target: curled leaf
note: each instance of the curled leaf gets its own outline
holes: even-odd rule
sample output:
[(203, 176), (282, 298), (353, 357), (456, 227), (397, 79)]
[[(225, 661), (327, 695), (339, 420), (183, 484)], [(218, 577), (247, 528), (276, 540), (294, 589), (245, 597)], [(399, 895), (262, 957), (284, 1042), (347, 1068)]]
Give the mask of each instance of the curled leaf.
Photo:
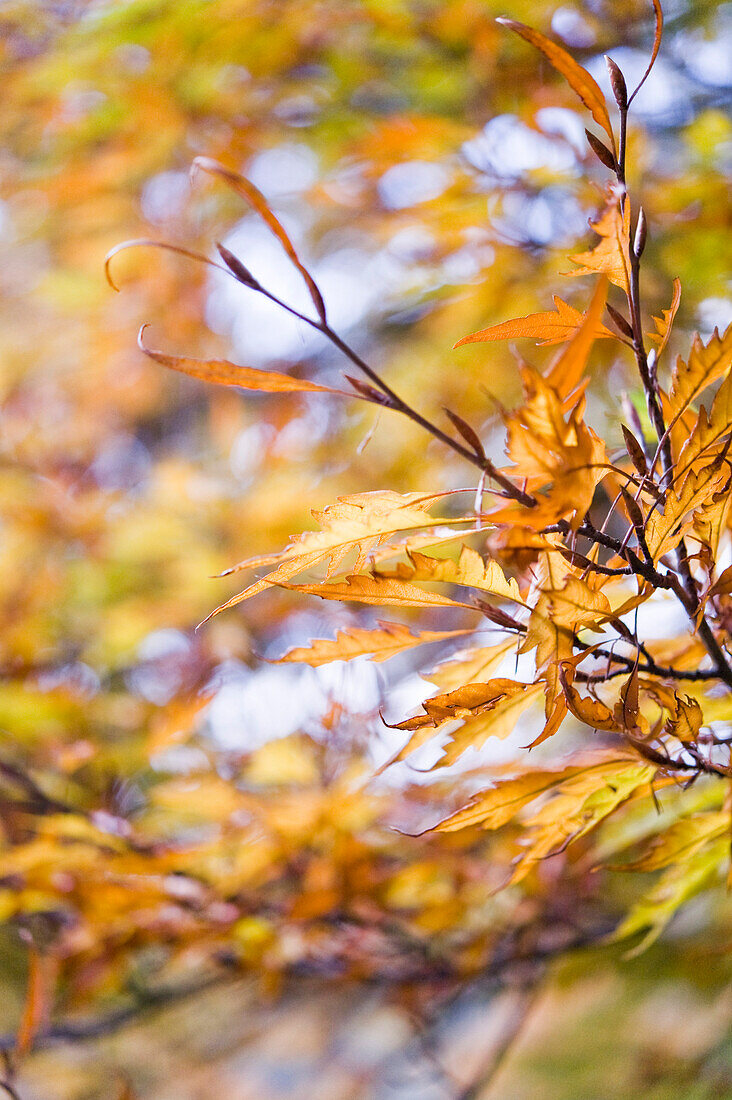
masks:
[(137, 247), (151, 247), (174, 253), (226, 272), (227, 268), (201, 253), (168, 243), (146, 238), (139, 238), (122, 242), (110, 249), (106, 255), (104, 263), (105, 276), (109, 284), (117, 292), (119, 288), (111, 277), (111, 262), (114, 257), (123, 251)]

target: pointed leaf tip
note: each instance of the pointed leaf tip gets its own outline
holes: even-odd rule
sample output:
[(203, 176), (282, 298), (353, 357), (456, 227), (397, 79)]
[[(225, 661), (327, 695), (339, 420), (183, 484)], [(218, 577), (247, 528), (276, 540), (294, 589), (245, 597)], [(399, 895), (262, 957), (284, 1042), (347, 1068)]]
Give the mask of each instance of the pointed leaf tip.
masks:
[(513, 31), (542, 52), (553, 67), (561, 74), (588, 109), (597, 123), (601, 126), (610, 139), (612, 151), (615, 152), (615, 139), (604, 96), (599, 86), (589, 72), (585, 69), (565, 50), (555, 42), (539, 32), (517, 21), (504, 17), (499, 17), (497, 21)]

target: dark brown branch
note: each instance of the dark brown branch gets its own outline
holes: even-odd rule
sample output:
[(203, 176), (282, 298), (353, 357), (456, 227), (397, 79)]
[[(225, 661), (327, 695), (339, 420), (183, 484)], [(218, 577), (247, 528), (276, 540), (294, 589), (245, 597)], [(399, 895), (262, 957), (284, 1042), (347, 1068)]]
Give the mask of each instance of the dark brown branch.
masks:
[(386, 398), (384, 405), (404, 415), (500, 485), (504, 495), (529, 508), (536, 507), (537, 500), (520, 488), (496, 468), (489, 458), (478, 454), (451, 436), (425, 417), (400, 397), (330, 326), (327, 321), (309, 317), (290, 306), (253, 279), (247, 279), (243, 284), (260, 294), (323, 335), (355, 365), (381, 392)]

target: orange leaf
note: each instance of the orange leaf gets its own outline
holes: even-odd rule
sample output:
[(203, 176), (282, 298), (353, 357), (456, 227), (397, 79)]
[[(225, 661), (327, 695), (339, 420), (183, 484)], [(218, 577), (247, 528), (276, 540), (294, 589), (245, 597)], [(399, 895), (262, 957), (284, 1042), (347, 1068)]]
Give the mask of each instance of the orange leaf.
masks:
[(142, 341), (144, 331), (147, 326), (143, 325), (138, 335), (138, 346), (150, 358), (169, 368), (210, 383), (233, 386), (252, 391), (273, 393), (292, 392), (327, 392), (349, 397), (354, 396), (346, 392), (280, 373), (241, 366), (226, 360), (204, 360), (170, 355), (145, 347)]
[[(555, 294), (554, 298), (555, 310), (533, 314), (501, 323), (479, 331), (464, 337), (455, 344), (455, 348), (471, 343), (495, 341), (525, 337), (535, 339), (545, 345), (560, 343), (571, 338), (579, 329), (586, 315), (575, 309)], [(615, 335), (603, 325), (597, 322), (592, 333), (595, 338), (611, 338)]]
[(673, 284), (674, 289), (671, 307), (663, 311), (661, 317), (653, 317), (657, 330), (656, 334), (649, 334), (649, 338), (657, 344), (656, 353), (658, 359), (666, 346), (670, 336), (672, 325), (679, 307), (681, 296), (681, 280), (674, 277)]
[(567, 705), (572, 714), (591, 728), (617, 732), (618, 726), (609, 708), (599, 700), (581, 696), (572, 683), (564, 667), (560, 665), (559, 678)]
[(219, 270), (226, 271), (221, 265), (202, 254), (179, 246), (147, 238), (139, 238), (122, 242), (109, 250), (105, 257), (104, 267), (107, 280), (110, 286), (115, 290), (119, 290), (111, 275), (111, 262), (114, 257), (121, 252), (135, 247), (149, 247), (171, 252), (215, 268)]
[(593, 272), (604, 272), (613, 283), (628, 293), (630, 292), (630, 204), (626, 196), (621, 207), (620, 203), (614, 200), (610, 201), (597, 222), (591, 223), (593, 229), (601, 238), (600, 242), (592, 249), (586, 252), (570, 256), (570, 260), (580, 265), (580, 270), (564, 273), (569, 276), (578, 276)]
[(57, 971), (57, 959), (49, 954), (42, 954), (36, 947), (30, 946), (28, 958), (28, 982), (25, 1002), (16, 1039), (16, 1052), (18, 1056), (23, 1056), (31, 1049), (36, 1036), (47, 1021), (50, 1012)]
[(594, 340), (599, 337), (612, 335), (600, 322), (607, 296), (607, 278), (600, 276), (587, 312), (580, 317), (580, 323), (566, 348), (562, 350), (552, 365), (546, 377), (548, 385), (564, 400), (580, 385)]
[(615, 140), (605, 100), (602, 91), (592, 76), (581, 66), (561, 47), (537, 31), (509, 18), (501, 17), (497, 21), (512, 30), (538, 49), (545, 55), (551, 64), (567, 81), (591, 113), (596, 122), (600, 125), (610, 138), (613, 150), (615, 149)]

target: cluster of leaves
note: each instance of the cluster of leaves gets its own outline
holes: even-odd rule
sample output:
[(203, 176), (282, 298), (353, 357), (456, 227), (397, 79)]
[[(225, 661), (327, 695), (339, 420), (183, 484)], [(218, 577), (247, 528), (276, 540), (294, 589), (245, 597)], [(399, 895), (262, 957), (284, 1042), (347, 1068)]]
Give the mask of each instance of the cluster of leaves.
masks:
[[(313, 105), (336, 93), (303, 74), (313, 54), (337, 69), (342, 33), (374, 35), (358, 71), (338, 70), (343, 103), (384, 92), (380, 58), (420, 42), (396, 92), (401, 112), (377, 118), (352, 106), (340, 133), (324, 111), (307, 138), (338, 171), (310, 197), (323, 210), (321, 233), (355, 202), (348, 166), (358, 164), (365, 226), (377, 236), (410, 227), (413, 211), (385, 214), (376, 200), (378, 179), (406, 156), (438, 158), (470, 135), (505, 36), (469, 4), (450, 15), (395, 13), (368, 3), (352, 21), (341, 4), (295, 3), (283, 18), (258, 5), (232, 29), (227, 5), (202, 5), (222, 62), (249, 64), (255, 81), (218, 81), (210, 39), (193, 49), (187, 15), (152, 18), (147, 5), (130, 5), (154, 64), (148, 76), (126, 47), (122, 16), (94, 55), (82, 25), (67, 49), (102, 97), (50, 96), (55, 69), (26, 50), (12, 75), (8, 134), (20, 159), (37, 140), (14, 216), (32, 226), (45, 215), (58, 266), (46, 272), (36, 251), (16, 268), (42, 282), (31, 325), (10, 294), (4, 330), (10, 368), (4, 411), (3, 515), (7, 525), (3, 594), (8, 616), (0, 706), (7, 737), (2, 760), (2, 915), (27, 945), (30, 969), (18, 1050), (53, 1032), (51, 1003), (70, 1009), (119, 988), (143, 1005), (157, 981), (177, 982), (202, 965), (249, 967), (273, 986), (291, 971), (429, 984), (464, 980), (502, 958), (538, 953), (563, 926), (566, 944), (605, 934), (610, 924), (566, 917), (599, 888), (590, 833), (604, 822), (599, 854), (663, 873), (660, 882), (630, 915), (623, 931), (659, 932), (680, 903), (726, 871), (724, 798), (728, 584), (719, 564), (726, 545), (726, 397), (731, 335), (700, 342), (663, 376), (680, 289), (654, 325), (655, 354), (645, 355), (640, 313), (638, 211), (624, 188), (625, 111), (618, 142), (599, 89), (562, 50), (518, 23), (512, 28), (540, 48), (580, 95), (603, 134), (589, 145), (615, 179), (595, 223), (600, 245), (574, 256), (577, 274), (600, 273), (587, 311), (556, 298), (555, 309), (485, 328), (459, 342), (472, 345), (462, 385), (483, 382), (488, 343), (526, 337), (565, 347), (545, 372), (520, 363), (524, 402), (505, 415), (508, 462), (494, 461), (470, 424), (477, 401), (442, 427), (398, 396), (420, 359), (420, 391), (437, 405), (454, 403), (455, 372), (443, 370), (441, 345), (528, 296), (548, 274), (540, 257), (495, 240), (505, 279), (485, 279), (451, 316), (449, 291), (430, 291), (433, 309), (416, 328), (412, 359), (395, 345), (389, 385), (332, 328), (321, 293), (268, 202), (243, 176), (206, 157), (198, 167), (228, 187), (206, 192), (206, 202), (244, 199), (268, 226), (305, 282), (314, 313), (300, 317), (351, 361), (345, 382), (148, 351), (162, 365), (217, 386), (209, 390), (141, 367), (126, 342), (130, 308), (167, 317), (183, 345), (197, 339), (204, 286), (179, 259), (208, 259), (199, 222), (180, 215), (164, 222), (192, 247), (170, 246), (138, 270), (135, 290), (110, 305), (97, 286), (99, 254), (122, 235), (146, 236), (136, 208), (140, 178), (178, 161), (187, 143), (234, 164), (292, 134), (278, 119), (311, 79)], [(439, 693), (398, 726), (409, 734), (398, 761), (435, 737), (443, 746), (442, 766), (496, 737), (535, 744), (557, 733), (568, 715), (599, 731), (568, 760), (537, 754), (483, 773), (376, 795), (369, 786), (363, 723), (334, 709), (319, 732), (329, 749), (303, 735), (251, 753), (222, 753), (198, 736), (218, 663), (248, 657), (260, 619), (283, 617), (287, 588), (351, 605), (406, 608), (411, 623), (349, 620), (336, 638), (299, 647), (282, 658), (287, 665), (411, 653), (430, 643), (458, 649), (429, 676)], [(406, 433), (378, 458), (355, 459), (341, 499), (314, 514), (318, 525), (272, 555), (262, 543), (303, 525), (311, 478), (267, 444), (254, 486), (214, 485), (235, 432), (261, 419), (275, 433), (299, 416), (299, 394), (323, 411), (354, 397), (363, 413), (407, 416)], [(202, 629), (172, 673), (173, 701), (158, 707), (129, 688), (146, 661), (134, 658), (135, 646), (157, 625), (189, 627), (212, 606), (204, 578), (233, 559), (245, 526), (261, 553), (229, 571), (268, 570), (222, 606), (241, 608)], [(611, 449), (584, 421), (588, 368), (630, 344), (650, 404), (650, 420), (629, 408), (630, 427)], [(484, 197), (469, 171), (451, 162), (450, 189), (419, 211), (435, 240), (430, 264), (458, 252), (484, 217)], [(116, 431), (156, 441), (151, 485), (96, 486), (86, 471)], [(728, 198), (714, 173), (703, 190), (692, 177), (650, 189), (668, 224), (701, 194), (701, 229)], [(690, 628), (650, 641), (633, 622), (667, 599), (678, 601)], [(415, 484), (440, 485), (443, 456), (476, 469), (479, 490), (411, 492)], [(471, 75), (470, 93), (448, 81), (418, 110), (445, 64), (435, 45), (465, 58), (450, 71)], [(246, 290), (275, 298), (227, 247), (217, 260)], [(672, 233), (660, 266), (680, 265), (687, 295), (697, 273), (692, 253), (680, 257)], [(512, 104), (522, 53), (489, 97), (497, 109)], [(184, 778), (167, 775), (176, 750), (191, 743), (198, 753)], [(199, 477), (196, 432), (214, 437), (216, 458)], [(269, 392), (276, 400), (243, 409), (235, 389)], [(604, 317), (606, 278), (628, 302)], [(710, 412), (697, 411), (704, 387), (723, 381)], [(25, 374), (43, 330), (45, 367)], [(263, 72), (257, 33), (278, 44)], [(443, 817), (441, 828), (410, 839), (387, 828), (391, 822), (414, 834)], [(399, 489), (358, 494), (366, 475)], [(87, 328), (68, 336), (82, 295)], [(414, 446), (425, 429), (444, 449)], [(520, 880), (524, 897), (517, 913), (514, 892), (499, 889)], [(182, 422), (190, 425), (183, 454), (174, 451)], [(545, 101), (535, 91), (526, 118)], [(142, 279), (154, 283), (142, 306)]]
[[(327, 337), (362, 373), (345, 378), (360, 399), (404, 415), (478, 468), (480, 476), (474, 511), (456, 515), (434, 514), (448, 494), (374, 492), (346, 498), (315, 516), (321, 529), (299, 535), (280, 553), (243, 561), (232, 570), (271, 569), (218, 609), (222, 611), (274, 585), (336, 601), (380, 606), (449, 608), (495, 624), (501, 639), (488, 647), (464, 640), (450, 689), (427, 699), (419, 715), (397, 724), (412, 735), (396, 757), (402, 760), (439, 731), (444, 738), (441, 766), (453, 764), (468, 749), (511, 734), (523, 712), (543, 697), (544, 721), (531, 732), (529, 749), (556, 735), (570, 714), (601, 738), (589, 762), (533, 767), (519, 760), (513, 771), (436, 827), (445, 832), (475, 825), (494, 830), (517, 820), (525, 831), (508, 882), (518, 882), (535, 864), (587, 835), (629, 802), (655, 799), (659, 786), (732, 777), (728, 739), (720, 726), (732, 682), (728, 609), (732, 572), (717, 567), (726, 546), (732, 475), (728, 454), (732, 429), (732, 327), (704, 342), (698, 336), (685, 360), (680, 357), (663, 384), (664, 355), (682, 292), (677, 279), (671, 304), (646, 335), (640, 299), (640, 270), (648, 232), (644, 209), (635, 208), (626, 184), (627, 119), (633, 101), (652, 69), (662, 40), (663, 14), (655, 0), (656, 32), (648, 68), (631, 95), (613, 59), (606, 60), (619, 115), (618, 140), (600, 86), (566, 51), (536, 31), (506, 18), (500, 21), (539, 49), (569, 83), (603, 131), (603, 139), (587, 131), (589, 146), (613, 176), (593, 228), (600, 240), (588, 252), (571, 255), (576, 275), (600, 275), (584, 314), (556, 297), (556, 310), (505, 322), (465, 337), (460, 344), (526, 337), (564, 346), (544, 373), (522, 360), (518, 367), (525, 398), (516, 410), (503, 413), (508, 464), (499, 467), (487, 454), (476, 430), (450, 410), (451, 435), (403, 400), (330, 326), (322, 294), (260, 192), (243, 177), (204, 157), (197, 167), (224, 180), (265, 220), (306, 284), (315, 315), (301, 314), (265, 288), (237, 257), (219, 245), (224, 268), (246, 288), (266, 296)], [(634, 868), (669, 868), (621, 925), (619, 935), (645, 929), (655, 939), (682, 902), (721, 876), (730, 821), (715, 804), (707, 812), (661, 826)], [(613, 339), (634, 355), (655, 442), (634, 410), (632, 427), (622, 424), (623, 445), (611, 450), (586, 421), (586, 367), (596, 339)], [(357, 630), (298, 649), (284, 659), (315, 664), (369, 654), (375, 659), (468, 630), (413, 636), (397, 623), (383, 622), (375, 630)], [(268, 390), (312, 389), (313, 383), (215, 361), (195, 361), (148, 350), (143, 351), (166, 366), (216, 383)], [(639, 623), (666, 599), (676, 600), (689, 625), (666, 639), (646, 638)], [(528, 679), (494, 675), (513, 653), (530, 659), (534, 670)], [(694, 405), (702, 393), (721, 381), (709, 410)], [(606, 302), (609, 284), (622, 291), (624, 310)], [(324, 567), (323, 578), (297, 583), (295, 579)], [(612, 329), (602, 323), (606, 305)]]

